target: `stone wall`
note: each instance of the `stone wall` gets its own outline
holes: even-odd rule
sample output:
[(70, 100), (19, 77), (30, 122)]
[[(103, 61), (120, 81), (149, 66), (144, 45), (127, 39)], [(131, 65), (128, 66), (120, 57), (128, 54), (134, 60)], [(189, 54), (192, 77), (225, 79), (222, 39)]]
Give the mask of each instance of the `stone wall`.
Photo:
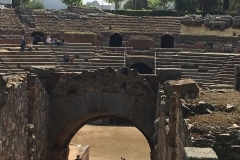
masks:
[(48, 154), (47, 149), (48, 139), (47, 139), (49, 115), (49, 101), (48, 99), (49, 97), (45, 90), (45, 89), (41, 83), (36, 75), (29, 75), (28, 78), (28, 100), (29, 98), (28, 105), (29, 110), (28, 129), (28, 146), (29, 154), (31, 159), (35, 159), (48, 160), (47, 156)]
[[(157, 117), (159, 117), (155, 122), (155, 128), (157, 131), (157, 137), (158, 137), (156, 150), (155, 157), (156, 160), (182, 160), (184, 156), (184, 147), (187, 146), (191, 146), (188, 130), (184, 120), (183, 121), (182, 114), (182, 106), (181, 101), (178, 95), (174, 93), (170, 100), (165, 96), (163, 91), (161, 89), (159, 93), (158, 93), (157, 102)], [(169, 115), (169, 117), (166, 116)], [(169, 104), (170, 106), (167, 105)]]
[(3, 76), (1, 75), (0, 79), (1, 95), (0, 93), (1, 98), (0, 113), (0, 159), (4, 160), (8, 160), (12, 159), (17, 160), (28, 160), (27, 139), (28, 139), (27, 130), (28, 120), (26, 116), (28, 114), (27, 101), (27, 92), (26, 94), (27, 86), (27, 81), (26, 75), (19, 75)]
[(92, 45), (97, 46), (102, 46), (103, 44), (104, 38), (102, 36), (92, 33), (85, 33), (77, 34), (79, 33), (71, 34), (65, 33), (61, 33), (60, 32), (59, 37), (64, 37), (65, 42), (70, 43), (92, 43)]
[(47, 160), (47, 141), (48, 109), (48, 96), (44, 88), (38, 79), (35, 75), (17, 74), (16, 75), (2, 76), (1, 74), (0, 81), (0, 91), (1, 95), (0, 108), (0, 159), (8, 160), (12, 159), (17, 160), (25, 160), (36, 159)]

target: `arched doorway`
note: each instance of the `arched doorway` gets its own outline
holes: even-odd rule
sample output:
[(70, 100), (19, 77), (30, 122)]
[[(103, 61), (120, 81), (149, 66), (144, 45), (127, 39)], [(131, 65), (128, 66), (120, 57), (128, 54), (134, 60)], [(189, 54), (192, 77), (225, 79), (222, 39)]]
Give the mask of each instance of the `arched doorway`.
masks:
[(45, 36), (46, 35), (42, 32), (37, 31), (33, 32), (32, 31), (31, 37), (33, 37), (33, 44), (36, 45), (39, 43), (37, 42), (44, 42)]
[[(136, 70), (132, 70), (128, 68), (123, 68), (116, 70), (110, 67), (99, 69), (93, 72), (87, 72), (66, 74), (62, 75), (52, 91), (51, 97), (52, 97), (49, 121), (50, 125), (50, 137), (51, 141), (49, 143), (50, 149), (49, 151), (50, 159), (56, 160), (58, 159), (67, 160), (69, 152), (69, 144), (74, 135), (90, 120), (97, 118), (107, 117), (110, 118), (119, 118), (128, 120), (144, 135), (150, 147), (151, 153), (154, 153), (154, 143), (152, 137), (155, 133), (154, 128), (154, 123), (156, 112), (156, 95), (147, 81), (141, 75), (137, 74)], [(146, 92), (149, 94), (138, 94)]]
[[(128, 159), (150, 160), (150, 148), (148, 143), (146, 139), (142, 133), (138, 129), (132, 125), (119, 125), (105, 124), (101, 124), (101, 120), (109, 120), (102, 117), (101, 119), (95, 119), (95, 125), (87, 123), (81, 128), (80, 128), (71, 140), (69, 147), (70, 152), (68, 158), (72, 160), (76, 158), (76, 149), (70, 144), (79, 144), (85, 146), (90, 144), (90, 153), (89, 155), (90, 159), (100, 158), (103, 159), (118, 159), (122, 156)], [(119, 120), (118, 118), (113, 120)], [(126, 150), (126, 146), (128, 146)]]
[(114, 33), (110, 35), (110, 39), (109, 44), (110, 47), (122, 47), (122, 37), (120, 33)]
[(143, 63), (136, 63), (130, 66), (131, 70), (133, 68), (137, 70), (139, 72), (137, 73), (144, 74), (153, 74), (153, 73), (150, 67)]
[(174, 37), (173, 36), (169, 34), (166, 34), (162, 36), (161, 41), (161, 48), (174, 48)]

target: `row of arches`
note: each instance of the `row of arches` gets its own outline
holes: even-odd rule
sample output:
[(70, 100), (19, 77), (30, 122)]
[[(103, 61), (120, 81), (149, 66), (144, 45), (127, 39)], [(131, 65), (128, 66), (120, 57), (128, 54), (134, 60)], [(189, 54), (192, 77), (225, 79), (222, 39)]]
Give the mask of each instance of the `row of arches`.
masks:
[[(109, 40), (109, 46), (112, 47), (122, 47), (122, 35), (119, 33), (114, 33), (110, 35)], [(161, 39), (161, 48), (174, 48), (174, 38), (173, 36), (169, 34), (166, 34), (162, 36)]]
[[(122, 43), (123, 39), (121, 34), (119, 33), (114, 33), (110, 35), (109, 40), (109, 46), (112, 47), (122, 47), (123, 44)], [(161, 37), (161, 48), (174, 48), (174, 38), (173, 36), (169, 34), (166, 34)], [(36, 40), (34, 44), (37, 44), (37, 42), (42, 42), (46, 39), (46, 35), (42, 32), (38, 32), (38, 31), (36, 32), (32, 32), (31, 37), (36, 37), (37, 40)]]

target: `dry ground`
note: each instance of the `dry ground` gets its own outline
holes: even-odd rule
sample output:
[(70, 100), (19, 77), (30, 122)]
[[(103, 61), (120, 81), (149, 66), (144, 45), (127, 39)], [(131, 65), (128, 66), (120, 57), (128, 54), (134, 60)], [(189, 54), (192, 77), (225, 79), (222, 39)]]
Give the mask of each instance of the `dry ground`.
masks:
[[(201, 94), (199, 98), (193, 100), (193, 103), (197, 102), (202, 101), (213, 104), (217, 110), (215, 113), (209, 114), (197, 115), (189, 117), (188, 117), (191, 121), (191, 123), (197, 123), (199, 127), (200, 126), (215, 126), (223, 128), (231, 127), (234, 124), (240, 125), (240, 92), (238, 92), (234, 90), (203, 90), (204, 94)], [(231, 104), (235, 107), (231, 112), (227, 112), (226, 110), (226, 106), (227, 104)]]
[(223, 36), (233, 36), (233, 32), (237, 33), (236, 34), (236, 35), (240, 34), (240, 29), (235, 28), (231, 28), (231, 27), (224, 30), (223, 31), (219, 30), (209, 30), (211, 29), (204, 26), (205, 25), (197, 26), (188, 26), (181, 24), (180, 27), (180, 34), (183, 35), (206, 35)]
[[(82, 128), (81, 128), (73, 138), (71, 142), (75, 144), (90, 145), (90, 160), (120, 160), (121, 155), (128, 160), (149, 160), (150, 154), (150, 148), (145, 138), (140, 131), (133, 127), (126, 127), (104, 126), (86, 125)], [(71, 152), (70, 150), (69, 160), (73, 160), (76, 156), (78, 148), (70, 145)]]

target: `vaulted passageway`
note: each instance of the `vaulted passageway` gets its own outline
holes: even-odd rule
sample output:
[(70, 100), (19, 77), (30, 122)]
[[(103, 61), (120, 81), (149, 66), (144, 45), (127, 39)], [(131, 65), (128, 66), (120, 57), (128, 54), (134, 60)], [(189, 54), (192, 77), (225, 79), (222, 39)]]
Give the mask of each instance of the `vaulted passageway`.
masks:
[(151, 150), (154, 150), (153, 138), (154, 130), (155, 110), (156, 112), (155, 106), (156, 96), (148, 82), (134, 70), (127, 68), (120, 69), (116, 71), (112, 68), (109, 67), (104, 69), (98, 69), (96, 72), (84, 71), (80, 74), (74, 73), (69, 73), (62, 76), (59, 80), (52, 92), (52, 100), (50, 112), (50, 137), (51, 159), (55, 160), (67, 160), (68, 158), (69, 151), (68, 147), (71, 140), (78, 130), (90, 120), (103, 117), (116, 118), (116, 117), (128, 120), (146, 137)]
[(143, 63), (136, 63), (132, 65), (131, 64), (130, 68), (134, 68), (135, 69), (141, 74), (153, 74), (153, 73), (150, 67), (147, 65)]

